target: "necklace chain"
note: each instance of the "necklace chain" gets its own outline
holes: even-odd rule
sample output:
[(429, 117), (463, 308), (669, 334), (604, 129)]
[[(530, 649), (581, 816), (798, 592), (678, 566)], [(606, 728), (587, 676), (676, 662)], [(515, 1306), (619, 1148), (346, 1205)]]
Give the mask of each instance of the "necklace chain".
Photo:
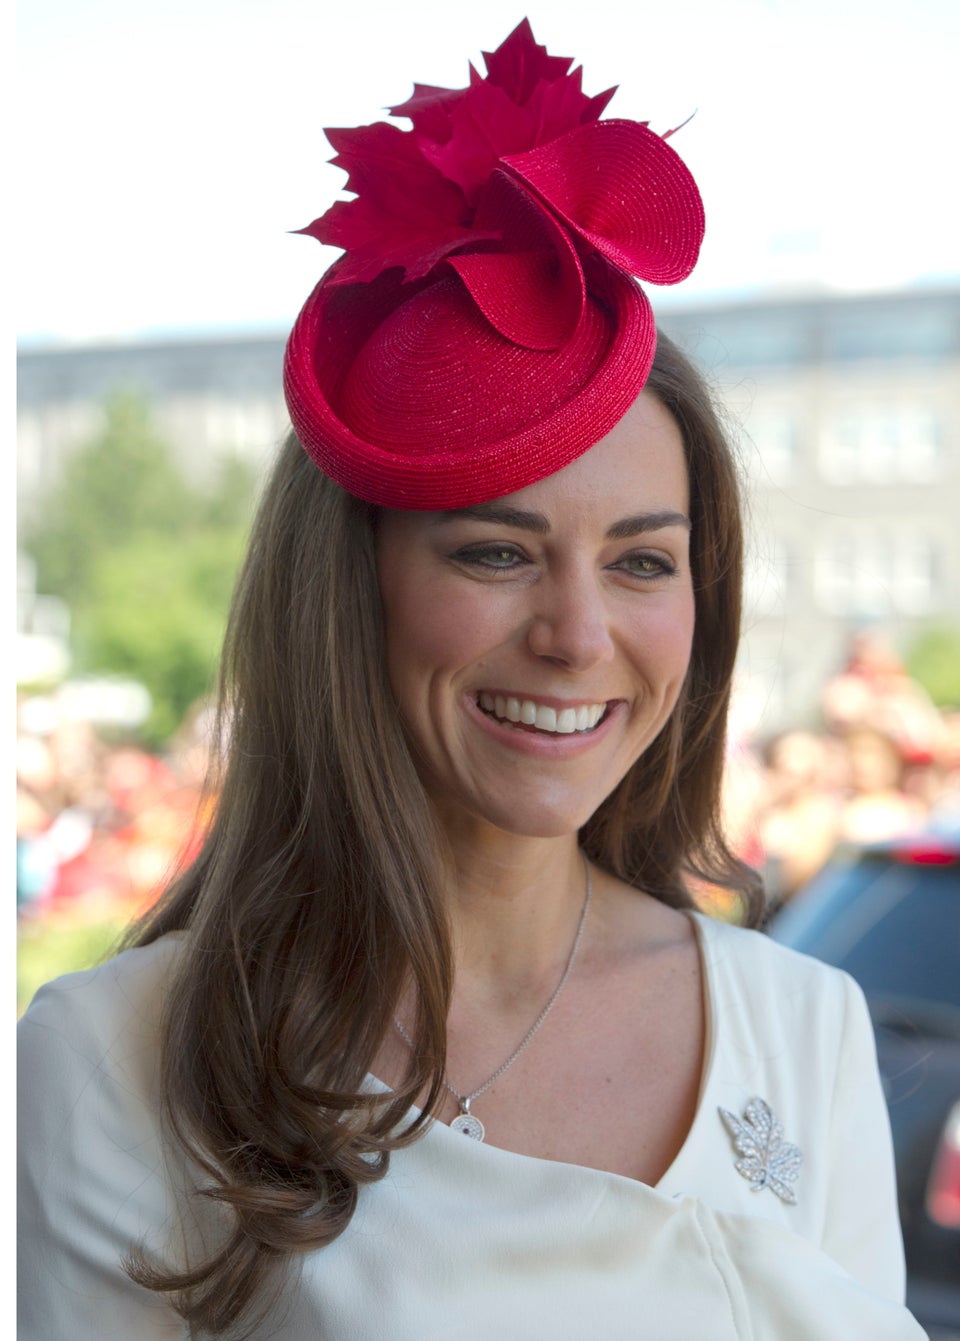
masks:
[[(517, 1060), (533, 1039), (547, 1018), (565, 986), (574, 964), (581, 940), (591, 899), (592, 887), (590, 864), (583, 854), (585, 873), (585, 896), (574, 940), (562, 975), (548, 1000), (532, 1025), (515, 1050), (482, 1085), (469, 1094), (461, 1095), (443, 1076), (443, 1084), (460, 1107), (461, 1118), (468, 1118), (470, 1123), (479, 1129), (479, 1134), (472, 1132), (476, 1139), (483, 1139), (483, 1127), (469, 1112), (471, 1102), (487, 1091)], [(415, 1045), (411, 1037), (400, 1021), (394, 1016), (394, 1024), (400, 1036), (412, 1051)]]

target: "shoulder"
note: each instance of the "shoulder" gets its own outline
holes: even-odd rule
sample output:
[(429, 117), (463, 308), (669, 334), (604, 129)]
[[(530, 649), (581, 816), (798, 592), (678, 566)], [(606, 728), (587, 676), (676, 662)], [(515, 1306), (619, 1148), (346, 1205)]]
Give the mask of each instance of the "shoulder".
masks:
[(839, 1104), (847, 1100), (879, 1122), (884, 1112), (877, 1068), (875, 1039), (863, 992), (849, 974), (774, 942), (762, 933), (729, 926), (696, 914), (696, 924), (702, 948), (712, 1054), (711, 1076), (719, 1104), (733, 1111), (754, 1093), (762, 1096), (793, 1129), (806, 1128), (808, 1150), (823, 1149), (833, 1140), (826, 1128)]
[[(854, 1276), (880, 1294), (902, 1298), (903, 1264), (899, 1237), (889, 1126), (877, 1067), (874, 1035), (862, 990), (848, 974), (777, 943), (762, 934), (693, 915), (703, 957), (709, 1037), (705, 1084), (692, 1139), (679, 1159), (670, 1184), (697, 1188), (714, 1209), (742, 1212), (775, 1221), (823, 1248)], [(759, 1097), (776, 1120), (775, 1138), (798, 1150), (802, 1160), (794, 1205), (763, 1191), (759, 1201), (721, 1131), (719, 1111), (749, 1124), (748, 1104)]]
[(833, 1106), (839, 1077), (876, 1075), (875, 1040), (862, 990), (848, 974), (775, 942), (759, 932), (742, 929), (695, 915), (703, 959), (706, 994), (717, 1072), (737, 1086), (766, 1085), (770, 1093), (754, 1089), (766, 1098), (774, 1092), (784, 1097), (784, 1109), (796, 1105), (808, 1112), (815, 1101), (825, 1110)]
[(40, 988), (18, 1026), (18, 1052), (23, 1080), (32, 1087), (44, 1083), (61, 1087), (80, 1083), (93, 1066), (103, 1078), (116, 1068), (153, 1066), (157, 1057), (160, 1023), (167, 991), (174, 977), (184, 937), (173, 934), (148, 946), (129, 949), (96, 968), (59, 977)]
[(808, 1009), (812, 1003), (818, 1003), (820, 1009), (844, 1009), (848, 1000), (861, 998), (860, 989), (847, 974), (820, 961), (773, 941), (763, 933), (721, 922), (696, 912), (694, 918), (708, 976), (722, 999), (762, 999)]
[(168, 937), (149, 946), (129, 950), (97, 968), (59, 978), (40, 989), (18, 1028), (18, 1220), (22, 1335), (29, 1338), (78, 1336), (127, 1337), (182, 1336), (182, 1329), (166, 1304), (133, 1283), (121, 1264), (134, 1246), (165, 1253), (178, 1214), (175, 1188), (169, 1177), (169, 1152), (162, 1131), (160, 1092), (160, 1035), (165, 997), (174, 978), (183, 938)]
[(64, 975), (45, 984), (38, 990), (21, 1022), (34, 1024), (47, 1019), (51, 1013), (72, 1016), (78, 1011), (96, 1017), (123, 1004), (134, 1009), (150, 1009), (175, 970), (184, 940), (184, 933), (173, 933), (145, 946), (128, 949), (93, 968)]

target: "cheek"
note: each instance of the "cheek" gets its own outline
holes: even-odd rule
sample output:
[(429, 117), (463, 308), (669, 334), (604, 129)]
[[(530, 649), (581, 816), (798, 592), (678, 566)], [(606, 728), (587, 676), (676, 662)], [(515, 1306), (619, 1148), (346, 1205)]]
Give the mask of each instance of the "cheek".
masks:
[(491, 646), (495, 637), (488, 603), (471, 599), (461, 591), (456, 600), (450, 599), (450, 592), (436, 587), (419, 589), (407, 585), (383, 593), (388, 670), (395, 692), (405, 700), (418, 691), (426, 694), (432, 681), (453, 675), (477, 662)]
[(685, 597), (648, 611), (634, 641), (634, 654), (637, 671), (646, 683), (655, 701), (659, 701), (661, 710), (670, 713), (680, 694), (690, 663), (695, 622), (693, 593)]
[(649, 652), (662, 666), (664, 670), (680, 668), (685, 672), (691, 653), (695, 622), (695, 605), (692, 590), (652, 610), (649, 618), (645, 623), (644, 633)]

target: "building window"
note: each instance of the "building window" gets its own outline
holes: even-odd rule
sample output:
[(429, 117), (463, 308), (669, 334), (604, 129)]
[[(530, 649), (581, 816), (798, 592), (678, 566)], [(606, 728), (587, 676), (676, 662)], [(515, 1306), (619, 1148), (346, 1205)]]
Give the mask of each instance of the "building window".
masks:
[(788, 482), (793, 476), (798, 453), (798, 438), (797, 427), (791, 415), (784, 411), (769, 410), (751, 413), (747, 425), (747, 429), (754, 448), (752, 459), (752, 475), (758, 484), (768, 483), (779, 484)]
[(708, 333), (716, 341), (718, 357), (712, 362), (728, 366), (747, 367), (799, 364), (811, 358), (812, 330), (809, 321), (799, 320), (793, 313), (783, 314), (756, 310), (741, 314), (719, 315), (710, 320)]
[(863, 310), (838, 304), (827, 312), (824, 335), (824, 351), (827, 359), (926, 358), (948, 356), (957, 350), (955, 314), (949, 302), (941, 302), (932, 307), (917, 308), (902, 303), (889, 307), (873, 307)]
[(819, 443), (820, 468), (824, 478), (835, 484), (888, 483), (906, 482), (927, 483), (937, 479), (943, 471), (942, 426), (936, 412), (921, 405), (871, 405), (840, 410), (827, 419)]
[(827, 538), (815, 556), (814, 579), (818, 605), (831, 614), (856, 617), (886, 616), (893, 612), (908, 616), (923, 616), (937, 609), (939, 602), (939, 553), (936, 541), (918, 527), (895, 525), (887, 527), (866, 524), (850, 527)]

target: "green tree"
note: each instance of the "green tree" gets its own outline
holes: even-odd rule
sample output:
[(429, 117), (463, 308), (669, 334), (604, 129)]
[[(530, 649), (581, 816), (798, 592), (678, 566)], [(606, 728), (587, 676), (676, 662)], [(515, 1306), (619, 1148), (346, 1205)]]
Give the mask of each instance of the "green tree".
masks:
[(943, 708), (960, 708), (960, 627), (947, 625), (937, 625), (926, 629), (911, 645), (906, 658), (907, 671), (927, 690), (936, 706)]
[(58, 481), (32, 510), (24, 529), (24, 540), (37, 565), (40, 590), (72, 602), (89, 594), (91, 568), (100, 555), (142, 534), (174, 535), (190, 529), (197, 515), (197, 500), (177, 469), (169, 448), (155, 429), (144, 401), (131, 393), (118, 393), (106, 403), (103, 431), (67, 458)]
[(235, 570), (243, 548), (243, 531), (199, 530), (190, 535), (161, 538), (151, 534), (140, 535), (100, 556), (91, 571), (90, 597), (76, 609), (77, 654), (87, 668), (128, 674), (148, 686), (155, 706), (146, 732), (152, 744), (164, 741), (175, 731), (189, 706), (208, 691), (214, 679)]
[(61, 478), (24, 529), (23, 542), (37, 563), (39, 590), (65, 599), (71, 607), (74, 665), (79, 673), (122, 673), (138, 679), (151, 693), (155, 710), (144, 732), (148, 744), (160, 744), (175, 730), (187, 708), (212, 684), (236, 567), (241, 555), (254, 497), (254, 472), (242, 462), (228, 459), (211, 487), (198, 491), (185, 480), (140, 399), (121, 394), (107, 403), (104, 430), (69, 458)]

